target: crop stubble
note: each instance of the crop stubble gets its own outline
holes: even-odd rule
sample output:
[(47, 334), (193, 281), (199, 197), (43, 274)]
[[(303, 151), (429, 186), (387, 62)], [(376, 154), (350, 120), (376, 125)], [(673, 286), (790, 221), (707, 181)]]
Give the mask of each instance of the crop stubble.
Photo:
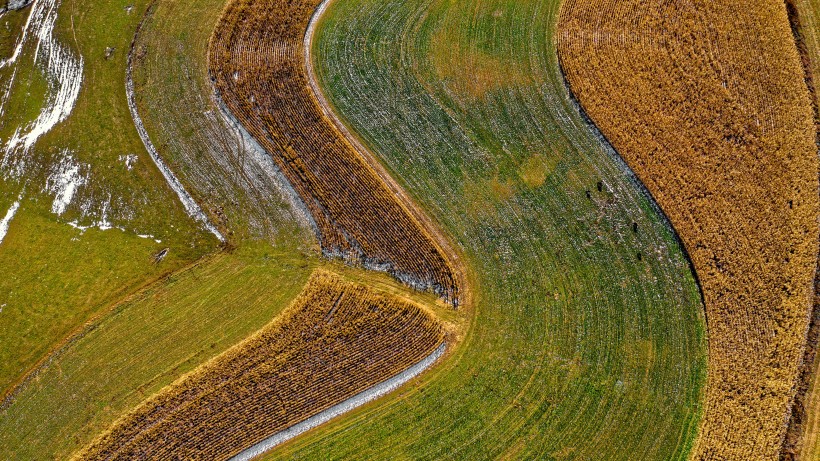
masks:
[(817, 251), (818, 172), (811, 104), (783, 2), (770, 1), (672, 2), (569, 0), (562, 5), (558, 39), (559, 58), (572, 89), (589, 115), (647, 186), (676, 227), (692, 259), (702, 287), (707, 312), (709, 339), (709, 368), (704, 417), (693, 455), (694, 459), (776, 459), (795, 392), (796, 377), (805, 345)]
[(420, 289), (430, 289), (449, 301), (458, 302), (458, 283), (443, 251), (347, 140), (323, 114), (310, 86), (305, 65), (303, 38), (313, 12), (320, 2), (316, 0), (286, 2), (279, 0), (235, 0), (227, 6), (212, 36), (209, 51), (209, 66), (217, 91), (230, 110), (276, 161), (311, 213), (318, 228), (320, 242), (326, 254), (343, 256), (364, 262), (368, 267), (385, 270), (410, 285)]
[(427, 356), (444, 341), (444, 329), (430, 314), (416, 305), (391, 295), (377, 292), (359, 283), (347, 281), (329, 271), (317, 270), (299, 296), (286, 311), (262, 330), (166, 388), (117, 422), (75, 458), (82, 459), (225, 459), (275, 433), (328, 408), (404, 370)]

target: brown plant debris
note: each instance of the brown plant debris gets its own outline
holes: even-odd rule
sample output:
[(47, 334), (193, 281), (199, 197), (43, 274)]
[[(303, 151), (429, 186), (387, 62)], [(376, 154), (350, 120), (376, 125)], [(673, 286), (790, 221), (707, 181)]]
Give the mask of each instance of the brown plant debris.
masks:
[(458, 289), (449, 263), (442, 250), (386, 185), (374, 170), (324, 115), (310, 87), (305, 60), (304, 36), (312, 14), (320, 2), (316, 0), (233, 0), (226, 8), (211, 39), (209, 51), (209, 67), (218, 92), (229, 109), (275, 160), (308, 208), (316, 223), (323, 251), (331, 255), (341, 255), (364, 262), (367, 266), (383, 269), (416, 288), (431, 289), (449, 301), (457, 301)]
[(748, 460), (777, 458), (794, 398), (798, 372), (806, 342), (818, 241), (818, 168), (811, 103), (783, 1), (769, 0), (680, 1), (642, 0), (566, 0), (562, 6), (558, 29), (559, 58), (569, 84), (587, 113), (642, 180), (671, 219), (691, 257), (703, 290), (709, 333), (709, 366), (703, 418), (693, 454), (694, 459)]
[(320, 269), (311, 278), (303, 291), (286, 311), (262, 330), (164, 389), (118, 421), (75, 458), (85, 460), (188, 459), (212, 460), (226, 459), (273, 434), (324, 410), (416, 364), (434, 351), (444, 340), (443, 328), (430, 314), (410, 302), (374, 290)]

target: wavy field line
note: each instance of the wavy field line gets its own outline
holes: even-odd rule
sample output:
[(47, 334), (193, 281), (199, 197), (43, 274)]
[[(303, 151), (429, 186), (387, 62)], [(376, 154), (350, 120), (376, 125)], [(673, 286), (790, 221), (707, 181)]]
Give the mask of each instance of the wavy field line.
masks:
[(388, 406), (349, 416), (273, 451), (263, 459), (303, 459), (388, 458), (396, 454), (413, 459), (536, 459), (684, 459), (688, 454), (697, 428), (699, 392), (704, 374), (703, 325), (697, 288), (671, 231), (648, 199), (587, 128), (568, 96), (551, 47), (558, 2), (446, 1), (334, 1), (318, 21), (312, 52), (317, 79), (334, 112), (456, 241), (476, 277), (475, 319), (461, 352), (432, 372), (423, 388)]

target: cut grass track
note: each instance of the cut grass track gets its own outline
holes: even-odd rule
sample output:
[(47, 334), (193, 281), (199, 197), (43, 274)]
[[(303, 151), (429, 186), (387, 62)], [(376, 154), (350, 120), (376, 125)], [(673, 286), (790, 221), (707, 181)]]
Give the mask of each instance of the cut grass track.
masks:
[(348, 126), (381, 158), (389, 171), (461, 246), (475, 275), (475, 319), (463, 347), (448, 361), (427, 375), (423, 386), (407, 390), (387, 405), (371, 405), (266, 455), (265, 459), (338, 459), (361, 458), (420, 459), (685, 459), (692, 446), (700, 414), (701, 389), (705, 379), (705, 330), (697, 286), (669, 227), (574, 109), (563, 84), (552, 43), (558, 1), (509, 2), (501, 1), (334, 1), (320, 21), (313, 46), (315, 67), (326, 95)]
[(223, 253), (203, 259), (192, 267), (171, 276), (143, 291), (85, 330), (81, 336), (59, 352), (38, 375), (21, 390), (12, 404), (0, 412), (0, 458), (17, 460), (64, 459), (89, 442), (118, 417), (185, 373), (243, 339), (269, 322), (298, 294), (317, 262), (292, 247), (271, 248), (267, 245), (249, 244), (231, 254)]

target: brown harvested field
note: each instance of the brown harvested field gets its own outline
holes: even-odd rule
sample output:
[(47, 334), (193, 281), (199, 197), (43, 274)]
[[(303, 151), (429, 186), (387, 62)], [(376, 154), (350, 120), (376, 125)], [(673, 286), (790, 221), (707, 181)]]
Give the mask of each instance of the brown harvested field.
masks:
[(364, 262), (368, 267), (385, 270), (412, 286), (422, 289), (430, 289), (450, 301), (457, 302), (458, 284), (445, 253), (396, 195), (387, 187), (376, 172), (324, 115), (310, 86), (305, 60), (304, 36), (312, 14), (320, 0), (233, 0), (226, 8), (212, 36), (209, 51), (209, 67), (218, 92), (229, 109), (273, 157), (304, 202), (316, 222), (321, 243), (326, 254), (343, 256)]
[(326, 409), (414, 365), (432, 353), (444, 340), (443, 328), (429, 313), (416, 305), (394, 296), (379, 292), (320, 269), (312, 277), (301, 294), (286, 311), (261, 331), (175, 382), (122, 418), (75, 458), (85, 460), (180, 459), (225, 460), (273, 434)]
[[(801, 54), (801, 58), (807, 75), (807, 82), (812, 89), (815, 105), (819, 104), (816, 79), (820, 77), (820, 0), (785, 0), (791, 18), (792, 24)], [(820, 127), (820, 111), (816, 110), (816, 122)]]
[(590, 117), (638, 175), (672, 221), (692, 260), (704, 294), (709, 336), (709, 367), (703, 419), (692, 458), (738, 460), (777, 459), (786, 428), (806, 339), (818, 245), (818, 165), (811, 103), (784, 3), (776, 0), (667, 2), (659, 0), (565, 0), (558, 24), (559, 59), (571, 88)]

